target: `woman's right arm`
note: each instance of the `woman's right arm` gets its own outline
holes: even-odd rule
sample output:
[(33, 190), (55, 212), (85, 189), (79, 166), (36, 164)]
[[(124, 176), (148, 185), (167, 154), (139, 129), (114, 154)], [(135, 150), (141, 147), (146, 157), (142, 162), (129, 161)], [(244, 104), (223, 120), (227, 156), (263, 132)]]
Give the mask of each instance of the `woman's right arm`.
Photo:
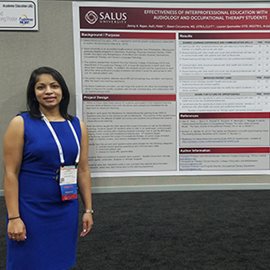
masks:
[(22, 116), (17, 116), (12, 119), (8, 127), (4, 136), (4, 140), (3, 144), (4, 148), (4, 192), (5, 198), (9, 221), (7, 230), (8, 236), (11, 240), (21, 241), (26, 239), (26, 231), (25, 226), (21, 218), (16, 217), (20, 217), (19, 206), (19, 201), (18, 197), (19, 192), (18, 183), (18, 177), (22, 160), (24, 141), (24, 122)]

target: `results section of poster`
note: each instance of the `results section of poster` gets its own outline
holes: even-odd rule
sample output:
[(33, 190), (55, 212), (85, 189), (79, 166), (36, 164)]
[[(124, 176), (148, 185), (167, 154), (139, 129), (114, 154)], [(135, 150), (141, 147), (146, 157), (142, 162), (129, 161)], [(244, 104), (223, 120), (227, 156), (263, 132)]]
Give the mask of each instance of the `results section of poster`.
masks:
[(269, 173), (270, 169), (269, 151), (270, 143), (269, 106), (270, 102), (269, 69), (270, 45), (270, 6), (258, 7), (254, 4), (229, 4), (225, 7), (217, 4), (206, 5), (198, 4), (171, 4), (167, 6), (159, 3), (149, 9), (147, 4), (126, 4), (106, 3), (101, 6), (98, 2), (78, 2), (73, 4), (77, 103), (78, 113), (87, 124), (90, 136), (90, 152), (89, 159), (94, 176), (141, 175), (232, 174)]

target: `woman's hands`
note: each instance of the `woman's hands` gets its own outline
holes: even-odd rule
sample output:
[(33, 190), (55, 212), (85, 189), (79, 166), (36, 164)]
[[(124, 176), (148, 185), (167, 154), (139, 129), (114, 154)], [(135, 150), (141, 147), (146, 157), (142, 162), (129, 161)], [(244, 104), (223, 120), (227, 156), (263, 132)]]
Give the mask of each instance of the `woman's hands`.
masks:
[(16, 241), (25, 241), (27, 237), (26, 236), (26, 228), (24, 223), (21, 218), (16, 218), (18, 219), (13, 219), (8, 221), (7, 232), (9, 239)]
[(83, 225), (82, 231), (80, 235), (81, 237), (85, 237), (91, 230), (93, 225), (93, 217), (91, 213), (84, 213), (82, 217), (82, 227)]

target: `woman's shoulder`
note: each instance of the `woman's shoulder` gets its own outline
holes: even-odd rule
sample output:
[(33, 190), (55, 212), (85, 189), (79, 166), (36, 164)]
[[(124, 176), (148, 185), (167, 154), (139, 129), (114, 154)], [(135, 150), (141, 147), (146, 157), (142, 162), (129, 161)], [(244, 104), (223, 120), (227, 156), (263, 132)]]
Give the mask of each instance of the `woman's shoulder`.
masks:
[(72, 122), (73, 121), (80, 125), (80, 127), (84, 127), (87, 125), (83, 122), (85, 121), (83, 121), (77, 116), (73, 116)]
[(80, 121), (79, 117), (75, 116), (71, 116), (71, 122), (73, 123), (80, 124), (81, 120)]
[(15, 124), (13, 125), (19, 124), (23, 124), (24, 120), (24, 118), (20, 115), (22, 114), (17, 114), (16, 116), (11, 119), (10, 124)]
[(86, 126), (84, 122), (77, 116), (73, 116), (72, 121), (71, 119), (72, 124), (78, 128), (78, 131), (79, 129), (81, 133), (85, 133), (84, 132), (86, 128)]
[(30, 117), (30, 115), (28, 111), (25, 111), (18, 113), (16, 117), (20, 117), (25, 120), (25, 119), (29, 119)]
[(17, 116), (13, 117), (9, 123), (8, 128), (7, 126), (6, 134), (19, 133), (24, 130), (24, 119), (19, 115), (15, 115)]
[(23, 111), (18, 114), (17, 115), (17, 116), (21, 116), (25, 122), (26, 121), (29, 122), (29, 121), (32, 122), (30, 121), (38, 122), (42, 119), (41, 118), (33, 116), (29, 111)]

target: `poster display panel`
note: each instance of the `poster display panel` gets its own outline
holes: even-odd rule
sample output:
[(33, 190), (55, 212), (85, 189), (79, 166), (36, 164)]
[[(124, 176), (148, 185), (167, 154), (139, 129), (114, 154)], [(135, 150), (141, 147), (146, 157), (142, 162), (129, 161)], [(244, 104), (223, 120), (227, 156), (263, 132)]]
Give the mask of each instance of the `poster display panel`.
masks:
[(74, 2), (73, 7), (77, 113), (88, 126), (90, 137), (90, 148), (89, 161), (93, 176), (189, 175), (226, 174), (269, 174), (270, 170), (270, 84), (269, 62), (270, 54), (270, 4), (264, 3), (190, 4), (87, 2)]

